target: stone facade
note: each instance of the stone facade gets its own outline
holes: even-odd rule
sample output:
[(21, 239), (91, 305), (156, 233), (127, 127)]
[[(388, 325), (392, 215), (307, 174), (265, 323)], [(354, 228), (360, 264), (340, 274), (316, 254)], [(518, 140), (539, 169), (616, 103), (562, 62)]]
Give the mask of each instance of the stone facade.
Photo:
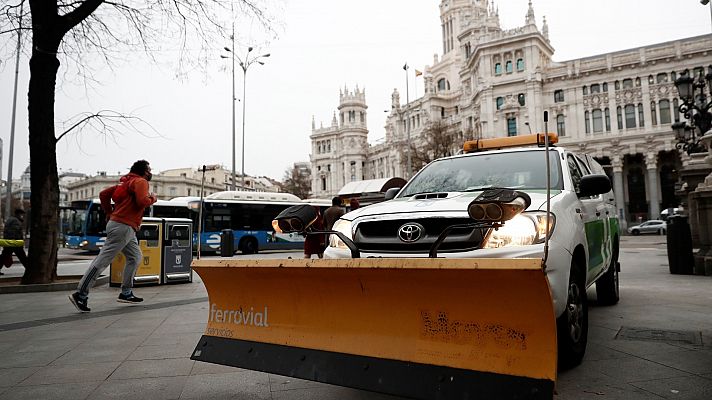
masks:
[[(149, 186), (149, 190), (162, 200), (169, 200), (176, 197), (189, 196), (200, 196), (201, 184), (201, 180), (189, 177), (177, 176), (166, 176), (159, 174), (154, 174)], [(95, 199), (99, 197), (100, 191), (107, 187), (117, 184), (121, 175), (112, 175), (100, 174), (100, 175), (88, 177), (72, 183), (67, 184), (68, 196), (68, 201)], [(205, 196), (224, 190), (224, 186), (220, 183), (213, 183), (206, 181), (204, 186)]]
[[(604, 165), (613, 183), (619, 213), (625, 221), (658, 218), (661, 209), (678, 205), (674, 187), (680, 170), (689, 160), (688, 155), (678, 152), (671, 124), (680, 120), (675, 79), (685, 70), (696, 73), (703, 67), (712, 63), (712, 35), (693, 37), (616, 52), (560, 62), (553, 61), (554, 50), (550, 43), (546, 18), (539, 30), (531, 1), (525, 14), (523, 26), (507, 30), (501, 29), (495, 5), (484, 0), (442, 0), (440, 7), (443, 37), (442, 55), (434, 55), (433, 65), (424, 68), (424, 96), (402, 105), (397, 89), (392, 93), (392, 108), (386, 122), (384, 143), (366, 145), (367, 130), (339, 125), (335, 117), (331, 127), (312, 130), (312, 171), (326, 164), (337, 169), (335, 179), (320, 179), (330, 174), (320, 171), (313, 178), (313, 192), (321, 198), (336, 193), (352, 176), (341, 171), (352, 162), (361, 163), (354, 180), (412, 175), (406, 169), (406, 137), (417, 144), (430, 123), (441, 120), (456, 131), (461, 139), (497, 137), (547, 131), (559, 133), (561, 144), (591, 155)], [(331, 142), (341, 144), (325, 154), (317, 152), (317, 143), (328, 137)], [(343, 147), (346, 137), (355, 141), (356, 146)], [(545, 110), (550, 117), (546, 126), (543, 117)], [(364, 98), (360, 105), (365, 111), (366, 103)]]

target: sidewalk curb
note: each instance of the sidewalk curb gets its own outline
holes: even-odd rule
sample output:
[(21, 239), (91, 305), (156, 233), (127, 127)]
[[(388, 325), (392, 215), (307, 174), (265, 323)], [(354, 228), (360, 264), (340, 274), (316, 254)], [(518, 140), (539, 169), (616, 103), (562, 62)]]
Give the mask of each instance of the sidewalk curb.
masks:
[[(46, 292), (75, 290), (82, 276), (80, 275), (63, 275), (59, 277), (62, 281), (45, 284), (36, 284), (24, 285), (20, 284), (21, 278), (10, 278), (0, 279), (0, 294), (19, 293)], [(104, 285), (109, 282), (109, 275), (101, 275), (96, 281), (95, 286)], [(12, 282), (15, 284), (1, 284), (4, 282)]]

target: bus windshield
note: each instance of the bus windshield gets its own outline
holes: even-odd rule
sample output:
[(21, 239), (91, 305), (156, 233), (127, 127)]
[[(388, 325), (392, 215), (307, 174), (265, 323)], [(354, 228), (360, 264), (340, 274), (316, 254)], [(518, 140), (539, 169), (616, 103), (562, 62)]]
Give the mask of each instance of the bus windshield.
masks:
[(60, 218), (61, 230), (64, 235), (81, 235), (83, 230), (83, 225), (86, 219), (86, 215), (87, 213), (85, 209), (77, 209), (70, 207), (64, 207), (60, 209)]

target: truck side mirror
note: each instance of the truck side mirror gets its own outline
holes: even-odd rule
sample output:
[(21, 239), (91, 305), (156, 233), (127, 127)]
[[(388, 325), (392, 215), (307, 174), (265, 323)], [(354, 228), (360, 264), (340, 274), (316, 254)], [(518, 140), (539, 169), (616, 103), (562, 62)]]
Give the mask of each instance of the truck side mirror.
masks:
[(402, 188), (396, 187), (395, 188), (391, 188), (386, 191), (384, 197), (385, 200), (390, 200), (394, 198), (401, 189)]
[(606, 175), (600, 174), (596, 174), (592, 175), (586, 175), (582, 177), (579, 186), (579, 190), (578, 197), (586, 197), (598, 195), (609, 192), (612, 188), (610, 180)]

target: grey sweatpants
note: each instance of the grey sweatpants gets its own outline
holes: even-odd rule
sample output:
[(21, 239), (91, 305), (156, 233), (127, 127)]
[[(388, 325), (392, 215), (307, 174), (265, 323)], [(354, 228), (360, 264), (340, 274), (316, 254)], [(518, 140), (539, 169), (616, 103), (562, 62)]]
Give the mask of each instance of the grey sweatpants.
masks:
[(138, 244), (135, 232), (131, 226), (114, 221), (109, 221), (106, 227), (107, 235), (105, 243), (97, 257), (93, 261), (79, 283), (77, 291), (80, 297), (84, 299), (88, 297), (89, 289), (94, 286), (95, 282), (101, 273), (109, 266), (120, 250), (126, 257), (126, 262), (123, 272), (123, 279), (121, 289), (123, 294), (127, 295), (131, 293), (133, 285), (133, 281), (137, 268), (142, 257), (142, 253)]

